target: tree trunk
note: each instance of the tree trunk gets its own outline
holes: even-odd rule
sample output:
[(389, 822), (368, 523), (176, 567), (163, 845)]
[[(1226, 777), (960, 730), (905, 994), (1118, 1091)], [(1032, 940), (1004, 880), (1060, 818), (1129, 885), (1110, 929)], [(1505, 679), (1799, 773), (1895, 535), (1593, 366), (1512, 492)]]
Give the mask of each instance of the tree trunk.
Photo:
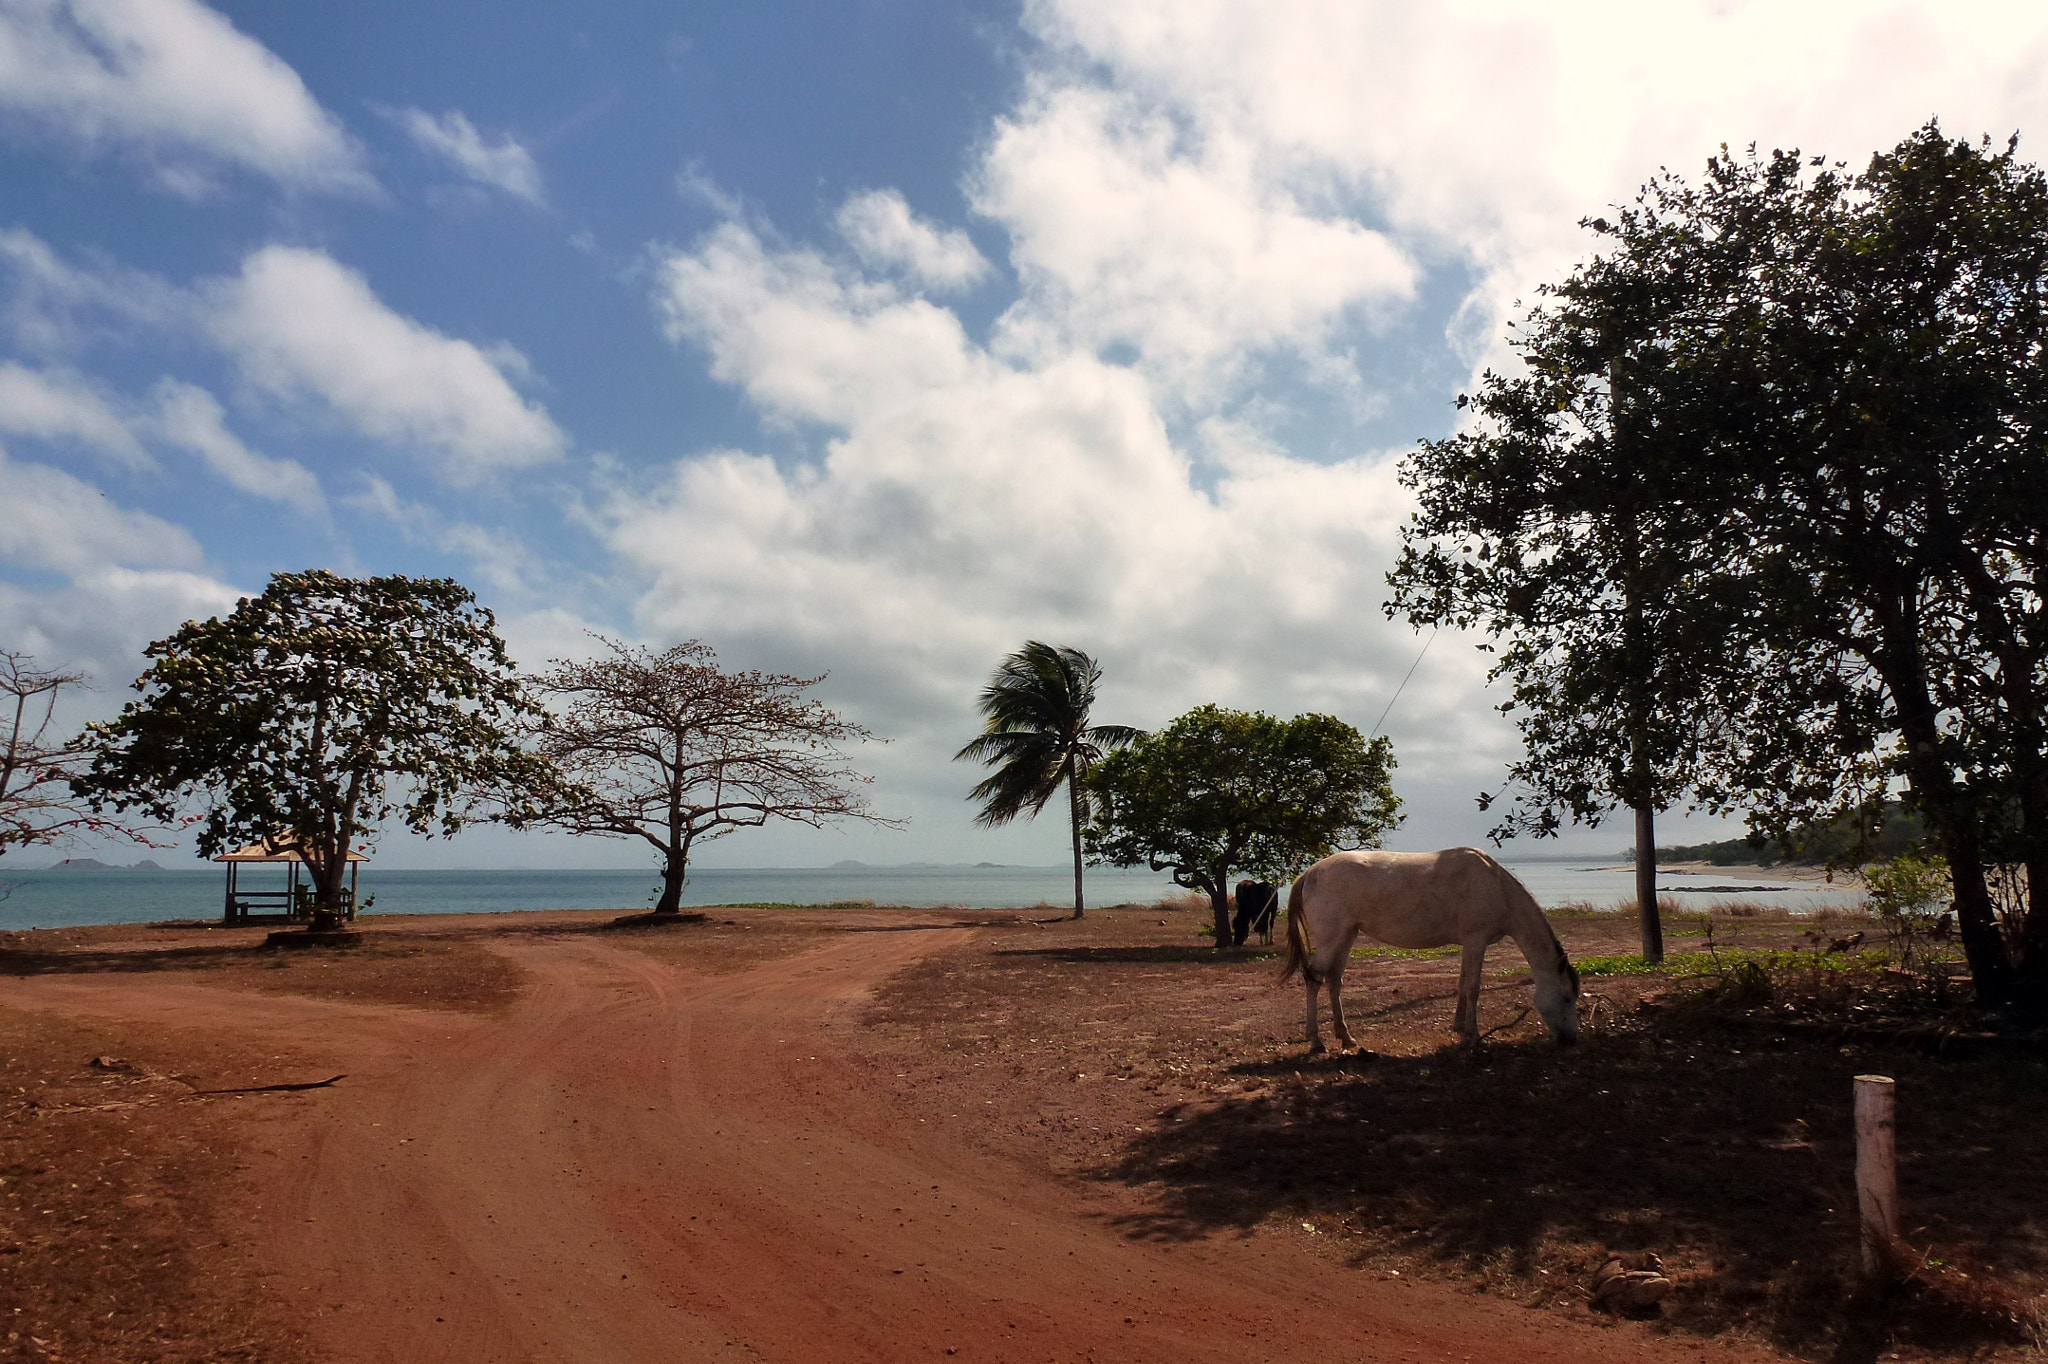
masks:
[(1070, 754), (1068, 761), (1067, 780), (1069, 793), (1071, 842), (1074, 868), (1074, 919), (1083, 919), (1085, 913), (1083, 889), (1083, 864), (1077, 766)]
[(1651, 964), (1661, 963), (1665, 957), (1658, 900), (1654, 813), (1649, 807), (1635, 809), (1635, 880), (1643, 958)]
[(309, 932), (333, 932), (342, 926), (343, 888), (348, 866), (345, 846), (339, 856), (330, 855), (319, 864), (307, 862), (306, 869), (313, 884), (314, 898), (309, 921)]
[(1226, 868), (1216, 873), (1208, 889), (1212, 904), (1216, 938), (1215, 945), (1220, 950), (1229, 950), (1234, 944), (1231, 897)]
[(663, 870), (663, 888), (654, 910), (658, 914), (679, 914), (681, 897), (686, 877), (687, 853), (679, 849), (668, 853), (665, 858)]

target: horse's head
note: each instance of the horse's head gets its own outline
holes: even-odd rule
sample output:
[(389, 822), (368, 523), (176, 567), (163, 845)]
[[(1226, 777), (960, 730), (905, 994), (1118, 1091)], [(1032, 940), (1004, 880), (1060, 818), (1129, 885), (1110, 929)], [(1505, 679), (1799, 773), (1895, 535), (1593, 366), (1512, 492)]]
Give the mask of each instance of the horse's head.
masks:
[(1578, 1041), (1579, 1023), (1576, 1006), (1580, 991), (1579, 975), (1560, 948), (1555, 970), (1535, 972), (1535, 1005), (1559, 1046), (1570, 1046)]

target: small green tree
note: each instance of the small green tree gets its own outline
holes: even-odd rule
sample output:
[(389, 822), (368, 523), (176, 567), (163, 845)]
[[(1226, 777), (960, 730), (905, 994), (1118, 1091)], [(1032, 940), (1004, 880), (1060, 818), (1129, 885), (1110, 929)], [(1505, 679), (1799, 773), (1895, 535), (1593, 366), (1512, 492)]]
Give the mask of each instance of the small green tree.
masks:
[(1205, 892), (1210, 897), (1218, 948), (1230, 947), (1230, 889), (1234, 872), (1281, 880), (1338, 849), (1371, 847), (1399, 821), (1400, 804), (1389, 779), (1395, 762), (1388, 738), (1366, 739), (1356, 728), (1329, 715), (1307, 714), (1288, 720), (1206, 704), (1103, 760), (1085, 780), (1094, 815), (1085, 833), (1087, 852), (1102, 863), (1170, 871), (1176, 884)]
[(1082, 830), (1087, 818), (1086, 773), (1102, 756), (1143, 736), (1128, 726), (1091, 724), (1091, 712), (1102, 671), (1093, 658), (1079, 650), (1031, 641), (1001, 662), (977, 704), (986, 721), (982, 735), (962, 748), (954, 758), (988, 763), (996, 770), (969, 793), (984, 805), (975, 822), (987, 827), (1002, 826), (1026, 811), (1034, 818), (1063, 784), (1068, 790), (1075, 891), (1074, 918), (1084, 916)]
[(520, 825), (537, 817), (560, 789), (552, 766), (519, 747), (514, 724), (534, 711), (494, 629), (494, 620), (466, 588), (448, 579), (354, 578), (317, 571), (275, 575), (262, 595), (242, 599), (227, 617), (189, 623), (145, 651), (155, 662), (135, 684), (143, 699), (128, 704), (117, 719), (91, 727), (91, 765), (75, 785), (96, 807), (137, 808), (164, 822), (193, 800), (202, 806), (198, 844), (202, 857), (258, 840), (299, 850), (314, 888), (313, 928), (331, 928), (338, 921), (348, 851), (394, 815), (414, 832), (450, 834), (479, 817)]

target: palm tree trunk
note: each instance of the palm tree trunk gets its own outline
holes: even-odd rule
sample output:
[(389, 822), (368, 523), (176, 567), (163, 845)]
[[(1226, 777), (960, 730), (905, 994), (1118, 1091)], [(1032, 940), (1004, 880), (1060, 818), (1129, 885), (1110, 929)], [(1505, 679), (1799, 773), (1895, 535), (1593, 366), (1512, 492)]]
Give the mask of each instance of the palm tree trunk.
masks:
[(1085, 916), (1083, 888), (1083, 868), (1078, 790), (1078, 775), (1076, 765), (1070, 756), (1068, 763), (1067, 777), (1069, 792), (1071, 841), (1074, 864), (1074, 918), (1078, 920)]

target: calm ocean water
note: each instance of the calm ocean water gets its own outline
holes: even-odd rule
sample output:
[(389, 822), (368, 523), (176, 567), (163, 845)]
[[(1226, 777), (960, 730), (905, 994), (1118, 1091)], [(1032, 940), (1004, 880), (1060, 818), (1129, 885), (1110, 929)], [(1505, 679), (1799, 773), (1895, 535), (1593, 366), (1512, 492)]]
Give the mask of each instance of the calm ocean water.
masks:
[[(817, 904), (866, 900), (885, 905), (997, 908), (1071, 903), (1071, 870), (1063, 867), (960, 867), (823, 869), (704, 869), (693, 873), (684, 898), (688, 906), (751, 903)], [(0, 930), (215, 917), (220, 914), (225, 881), (219, 868), (184, 870), (17, 870), (0, 866)], [(649, 871), (381, 870), (371, 867), (361, 873), (361, 894), (376, 897), (369, 914), (469, 913), (553, 909), (644, 909), (652, 903), (659, 879)], [(1739, 899), (1803, 910), (1860, 904), (1860, 890), (1807, 883), (1791, 886), (1757, 869), (1731, 868), (1700, 874), (1663, 871), (1659, 884), (1683, 904), (1703, 907), (1720, 899)], [(1634, 898), (1628, 871), (1590, 861), (1516, 859), (1507, 863), (1546, 907), (1580, 900), (1606, 906)], [(1087, 893), (1090, 904), (1147, 903), (1176, 891), (1163, 874), (1090, 868)], [(266, 874), (283, 887), (283, 869), (246, 868), (242, 887), (254, 890)]]

